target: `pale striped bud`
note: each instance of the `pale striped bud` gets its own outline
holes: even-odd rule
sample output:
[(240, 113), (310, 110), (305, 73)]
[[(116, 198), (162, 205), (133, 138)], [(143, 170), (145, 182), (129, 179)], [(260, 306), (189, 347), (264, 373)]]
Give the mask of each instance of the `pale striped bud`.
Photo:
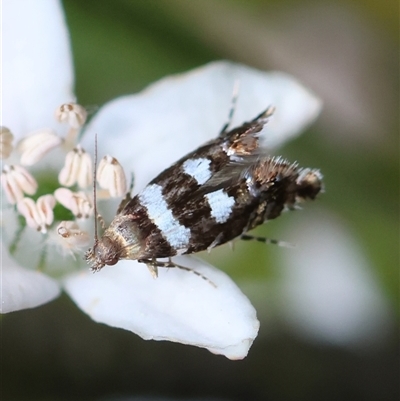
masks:
[(78, 104), (72, 103), (62, 105), (56, 109), (55, 114), (56, 119), (60, 122), (65, 122), (72, 128), (77, 129), (81, 127), (85, 124), (87, 116), (86, 109), (82, 106)]
[(92, 184), (93, 177), (92, 168), (92, 163), (91, 156), (86, 152), (83, 149), (79, 144), (73, 150), (67, 153), (64, 166), (60, 172), (58, 177), (60, 184), (68, 187), (78, 183), (79, 187), (84, 188)]
[(21, 164), (27, 166), (33, 165), (43, 158), (47, 153), (58, 146), (63, 142), (62, 138), (58, 137), (54, 131), (50, 129), (44, 129), (32, 134), (21, 140), (18, 145), (18, 149), (21, 154)]
[(90, 217), (93, 213), (93, 203), (89, 196), (83, 192), (78, 192), (76, 193), (66, 188), (59, 188), (53, 193), (58, 202), (68, 209), (78, 218), (86, 218)]
[(38, 198), (36, 202), (30, 198), (24, 198), (17, 203), (17, 208), (21, 215), (25, 217), (28, 226), (44, 233), (48, 232), (47, 231), (47, 227), (51, 225), (54, 219), (53, 209), (55, 205), (55, 200), (54, 196), (50, 195), (45, 195)]
[(36, 181), (32, 176), (24, 167), (16, 165), (4, 165), (1, 176), (1, 183), (9, 203), (16, 204), (20, 200), (24, 198), (24, 194), (32, 195), (36, 193), (38, 185)]
[(106, 189), (109, 191), (111, 197), (120, 197), (126, 194), (127, 190), (125, 174), (123, 169), (119, 162), (114, 158), (108, 155), (101, 160), (99, 164), (97, 176), (97, 180), (101, 188)]
[(6, 127), (0, 127), (0, 157), (1, 159), (5, 159), (9, 157), (13, 149), (12, 143), (13, 139), (13, 136), (10, 130)]

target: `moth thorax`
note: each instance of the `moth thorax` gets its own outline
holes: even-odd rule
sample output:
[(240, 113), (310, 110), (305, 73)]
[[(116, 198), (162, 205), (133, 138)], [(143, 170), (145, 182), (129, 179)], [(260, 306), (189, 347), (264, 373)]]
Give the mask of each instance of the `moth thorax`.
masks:
[(86, 260), (91, 266), (93, 271), (97, 271), (106, 265), (115, 265), (120, 259), (121, 246), (118, 242), (111, 238), (106, 236), (104, 236), (94, 244), (93, 248), (89, 249), (86, 254)]

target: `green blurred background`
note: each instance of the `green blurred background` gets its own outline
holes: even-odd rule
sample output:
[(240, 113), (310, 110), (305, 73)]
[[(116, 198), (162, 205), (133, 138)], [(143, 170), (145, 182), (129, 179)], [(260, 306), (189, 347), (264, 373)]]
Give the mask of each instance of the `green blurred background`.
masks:
[[(301, 335), (279, 315), (279, 294), (273, 287), (280, 278), (280, 254), (291, 251), (284, 248), (247, 243), (237, 244), (233, 253), (224, 247), (207, 258), (231, 275), (256, 306), (261, 322), (260, 334), (245, 360), (233, 362), (211, 354), (204, 350), (165, 342), (147, 342), (130, 333), (94, 323), (65, 296), (43, 307), (7, 315), (2, 321), (2, 383), (4, 400), (91, 400), (140, 399), (144, 397), (243, 400), (399, 400), (399, 248), (399, 58), (398, 1), (351, 0), (347, 1), (241, 0), (63, 0), (71, 36), (76, 74), (76, 93), (81, 104), (94, 108), (118, 96), (136, 92), (165, 75), (184, 71), (218, 59), (229, 59), (265, 70), (276, 69), (293, 74), (323, 99), (324, 109), (319, 121), (300, 137), (279, 151), (283, 155), (304, 165), (320, 168), (325, 176), (326, 192), (316, 204), (306, 205), (305, 216), (326, 211), (344, 223), (372, 267), (372, 278), (384, 297), (390, 317), (389, 327), (380, 340), (367, 347), (348, 347), (312, 340)], [(284, 239), (298, 217), (286, 215), (258, 231), (263, 235)], [(272, 294), (262, 298), (257, 292), (261, 287)]]

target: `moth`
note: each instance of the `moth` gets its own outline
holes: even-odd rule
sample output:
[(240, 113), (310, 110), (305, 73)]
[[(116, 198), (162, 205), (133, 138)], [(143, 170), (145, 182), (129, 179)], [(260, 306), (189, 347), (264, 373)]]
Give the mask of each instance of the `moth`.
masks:
[[(157, 277), (159, 267), (177, 267), (192, 270), (173, 262), (171, 256), (192, 254), (219, 246), (236, 238), (265, 240), (248, 234), (253, 228), (279, 216), (284, 209), (295, 209), (302, 201), (315, 198), (322, 189), (322, 176), (318, 169), (303, 168), (282, 158), (268, 155), (260, 140), (261, 132), (273, 112), (273, 108), (269, 107), (252, 120), (230, 130), (227, 122), (217, 137), (183, 157), (156, 177), (137, 195), (122, 202), (116, 216), (100, 238), (96, 235), (93, 247), (86, 252), (85, 257), (93, 271), (98, 271), (106, 265), (114, 265), (121, 259), (134, 260), (146, 264), (153, 276)], [(165, 258), (169, 261), (158, 260)]]

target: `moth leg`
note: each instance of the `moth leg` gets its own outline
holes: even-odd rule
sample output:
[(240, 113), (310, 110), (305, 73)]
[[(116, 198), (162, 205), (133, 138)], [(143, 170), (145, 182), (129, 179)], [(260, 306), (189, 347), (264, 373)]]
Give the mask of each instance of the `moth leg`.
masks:
[(190, 272), (194, 273), (196, 275), (206, 281), (215, 288), (217, 288), (217, 285), (207, 277), (205, 276), (201, 273), (191, 268), (185, 266), (179, 265), (171, 261), (171, 258), (170, 261), (174, 266), (174, 267)]
[(208, 246), (207, 251), (209, 254), (213, 248), (219, 245), (223, 236), (223, 233), (219, 233), (213, 242)]
[(153, 277), (154, 278), (158, 278), (158, 267), (152, 264), (146, 263), (147, 266), (150, 272)]
[(116, 214), (119, 214), (127, 204), (132, 198), (132, 193), (134, 182), (134, 176), (132, 172), (131, 176), (131, 180), (129, 189), (125, 195), (125, 196), (121, 201), (118, 207)]
[(138, 262), (141, 263), (145, 263), (149, 269), (154, 278), (158, 277), (156, 276), (158, 275), (154, 275), (154, 271), (158, 272), (157, 268), (159, 267), (170, 268), (178, 268), (186, 271), (191, 272), (200, 277), (216, 288), (217, 287), (215, 283), (214, 283), (208, 278), (199, 272), (191, 268), (177, 264), (170, 259), (169, 257), (168, 261), (159, 261), (155, 259), (139, 259)]
[(223, 136), (227, 131), (232, 122), (233, 117), (236, 107), (238, 97), (240, 82), (239, 80), (235, 80), (232, 95), (230, 111), (229, 110), (228, 119), (226, 123), (225, 123), (220, 132), (219, 136)]
[(294, 246), (293, 244), (283, 241), (262, 237), (244, 234), (243, 234), (239, 237), (241, 240), (245, 240), (256, 241), (261, 242), (265, 244), (272, 244), (285, 247), (293, 248)]

